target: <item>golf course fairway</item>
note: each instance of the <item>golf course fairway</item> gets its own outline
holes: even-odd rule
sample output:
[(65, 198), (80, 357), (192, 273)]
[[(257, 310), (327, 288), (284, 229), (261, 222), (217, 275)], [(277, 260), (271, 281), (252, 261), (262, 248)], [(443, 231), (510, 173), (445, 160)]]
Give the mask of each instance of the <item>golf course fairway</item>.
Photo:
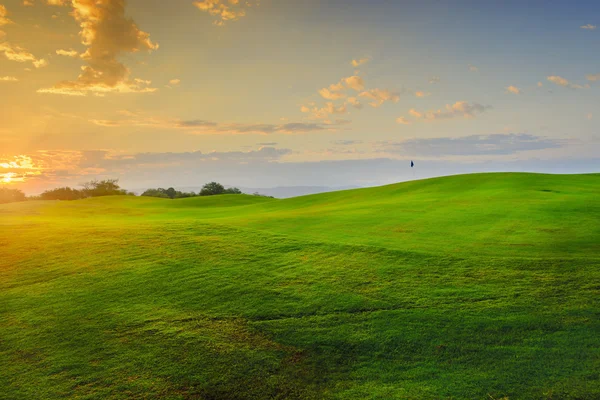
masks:
[(454, 176), (281, 200), (249, 195), (226, 195), (173, 200), (127, 196), (94, 198), (69, 202), (31, 201), (0, 206), (0, 399), (499, 399), (600, 399), (600, 174), (562, 175), (495, 173)]

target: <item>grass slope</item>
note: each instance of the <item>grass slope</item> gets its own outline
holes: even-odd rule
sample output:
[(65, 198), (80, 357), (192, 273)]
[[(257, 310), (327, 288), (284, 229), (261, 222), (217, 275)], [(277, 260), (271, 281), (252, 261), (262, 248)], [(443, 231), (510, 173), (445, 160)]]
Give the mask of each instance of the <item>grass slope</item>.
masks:
[(289, 398), (456, 399), (600, 399), (600, 175), (474, 174), (279, 200), (240, 195), (176, 200), (118, 197), (69, 202), (33, 202), (0, 206), (0, 399), (43, 398), (117, 399), (122, 398), (202, 399)]

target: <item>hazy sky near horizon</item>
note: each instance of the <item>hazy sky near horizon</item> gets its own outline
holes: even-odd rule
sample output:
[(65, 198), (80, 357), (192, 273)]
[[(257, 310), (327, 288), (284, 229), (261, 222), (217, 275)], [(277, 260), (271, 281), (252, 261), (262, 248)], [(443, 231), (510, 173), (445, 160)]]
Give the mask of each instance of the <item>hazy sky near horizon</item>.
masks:
[(492, 170), (521, 170), (547, 172), (592, 172), (600, 169), (600, 1), (482, 1), (286, 0), (0, 0), (0, 182), (34, 193), (52, 187), (77, 184), (90, 179), (114, 177), (130, 188), (171, 185), (194, 186), (219, 178), (225, 184), (262, 187), (281, 185), (369, 185), (411, 179), (410, 160), (416, 160), (419, 177)]

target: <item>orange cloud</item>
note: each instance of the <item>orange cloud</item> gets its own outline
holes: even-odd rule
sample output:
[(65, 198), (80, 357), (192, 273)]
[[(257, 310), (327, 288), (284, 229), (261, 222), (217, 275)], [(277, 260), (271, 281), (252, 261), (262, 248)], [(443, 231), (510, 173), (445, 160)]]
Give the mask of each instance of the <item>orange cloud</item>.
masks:
[(516, 94), (518, 95), (522, 93), (521, 89), (520, 89), (517, 87), (512, 85), (506, 88), (507, 93)]
[(548, 75), (547, 80), (559, 86), (566, 87), (573, 89), (585, 89), (589, 88), (589, 85), (582, 85), (570, 83), (568, 80), (560, 76), (549, 76)]
[(356, 59), (352, 60), (351, 63), (353, 67), (358, 67), (367, 63), (370, 61), (370, 58), (364, 57), (365, 58)]
[(569, 81), (566, 79), (562, 77), (558, 76), (548, 76), (547, 79), (549, 81), (556, 84), (557, 85), (567, 87), (565, 86), (569, 86)]
[(0, 26), (11, 24), (14, 23), (9, 19), (7, 18), (8, 14), (8, 12), (5, 6), (4, 5), (0, 5)]
[(74, 58), (79, 56), (79, 54), (76, 50), (70, 49), (69, 50), (59, 49), (60, 50), (56, 50), (56, 54), (59, 55), (70, 57)]
[(360, 93), (359, 96), (371, 99), (372, 101), (370, 105), (375, 108), (379, 107), (387, 101), (391, 102), (396, 103), (398, 102), (400, 98), (398, 94), (389, 90), (385, 89), (380, 89), (376, 88)]
[(236, 21), (245, 16), (246, 14), (244, 7), (251, 7), (253, 4), (249, 1), (245, 1), (241, 5), (239, 0), (202, 0), (200, 1), (194, 1), (193, 4), (195, 6), (200, 10), (209, 14), (216, 18), (212, 23), (218, 26), (222, 26), (229, 21)]
[(0, 182), (7, 183), (23, 182), (28, 178), (35, 176), (41, 175), (42, 168), (35, 164), (34, 160), (30, 157), (25, 155), (16, 155), (18, 156), (6, 157), (0, 157)]
[(346, 97), (346, 94), (339, 92), (333, 91), (327, 88), (323, 88), (318, 91), (318, 92), (324, 99), (331, 100), (335, 100), (342, 99)]
[(37, 68), (41, 68), (47, 66), (48, 62), (44, 59), (38, 59), (31, 53), (25, 49), (19, 46), (13, 45), (8, 42), (0, 43), (0, 53), (4, 53), (5, 57), (9, 60), (22, 63), (26, 62), (30, 62)]
[(361, 77), (357, 76), (352, 76), (350, 77), (344, 78), (342, 81), (347, 87), (356, 91), (359, 91), (364, 90), (365, 85), (364, 81)]
[[(73, 10), (71, 14), (80, 25), (80, 39), (87, 49), (80, 57), (87, 62), (87, 66), (82, 67), (82, 72), (75, 81), (63, 81), (53, 87), (40, 90), (37, 92), (78, 96), (84, 96), (90, 93), (101, 95), (108, 93), (150, 93), (158, 89), (147, 87), (144, 81), (130, 79), (130, 70), (116, 58), (124, 53), (135, 53), (143, 50), (150, 51), (158, 49), (158, 44), (153, 43), (150, 39), (149, 34), (139, 29), (133, 20), (125, 17), (125, 0), (70, 0)], [(51, 0), (53, 5), (66, 5), (68, 1)]]
[(586, 75), (586, 78), (587, 80), (595, 82), (596, 81), (600, 81), (600, 73), (598, 74), (590, 74)]
[(443, 119), (460, 118), (458, 117), (467, 118), (473, 118), (478, 114), (482, 113), (491, 108), (490, 106), (486, 106), (476, 103), (469, 103), (465, 101), (459, 101), (451, 105), (447, 104), (445, 110), (430, 111), (420, 112), (414, 109), (409, 110), (409, 114), (418, 119), (422, 119), (427, 121), (431, 121)]

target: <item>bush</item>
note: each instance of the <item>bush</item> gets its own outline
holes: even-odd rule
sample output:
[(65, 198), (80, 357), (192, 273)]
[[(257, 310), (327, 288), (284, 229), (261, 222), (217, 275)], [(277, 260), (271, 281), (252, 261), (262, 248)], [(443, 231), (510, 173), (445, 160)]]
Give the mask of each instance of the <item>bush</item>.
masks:
[(84, 193), (84, 197), (100, 197), (105, 196), (126, 195), (129, 193), (125, 190), (120, 188), (118, 184), (118, 179), (109, 179), (107, 180), (101, 180), (103, 181), (94, 180), (83, 184), (84, 189), (81, 191)]
[(197, 195), (192, 192), (187, 193), (187, 192), (176, 191), (173, 187), (166, 189), (162, 188), (154, 189), (149, 189), (144, 192), (142, 196), (162, 198), (168, 198), (172, 199), (181, 198), (195, 197)]
[(18, 189), (13, 189), (6, 187), (0, 187), (0, 204), (25, 201), (26, 197), (22, 191)]
[(212, 182), (205, 184), (199, 194), (201, 196), (206, 196), (226, 194), (242, 194), (240, 189), (234, 187), (226, 189), (222, 184), (215, 182)]
[(224, 194), (225, 190), (224, 186), (219, 183), (215, 182), (211, 182), (206, 184), (202, 187), (202, 188), (200, 192), (200, 196), (207, 196)]
[(60, 200), (69, 201), (81, 199), (85, 197), (85, 195), (82, 191), (68, 187), (64, 187), (55, 189), (51, 190), (47, 190), (40, 195), (40, 200)]
[(158, 189), (149, 189), (145, 191), (141, 194), (141, 196), (148, 197), (165, 198), (169, 198), (169, 197), (164, 191), (164, 189), (160, 188)]

